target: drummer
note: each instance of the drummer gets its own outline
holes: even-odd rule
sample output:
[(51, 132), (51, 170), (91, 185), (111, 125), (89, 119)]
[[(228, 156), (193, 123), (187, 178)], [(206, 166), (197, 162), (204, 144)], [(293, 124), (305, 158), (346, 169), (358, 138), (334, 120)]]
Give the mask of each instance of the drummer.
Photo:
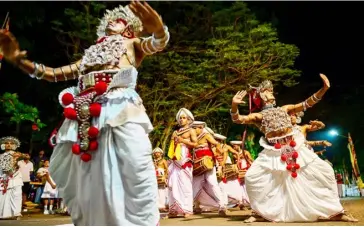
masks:
[[(226, 139), (226, 137), (222, 135), (214, 133), (214, 138), (221, 144), (221, 148), (225, 154), (226, 158), (225, 167), (225, 186), (224, 188), (226, 196), (227, 201), (226, 203), (228, 207), (234, 207), (237, 205), (241, 205), (242, 203), (242, 194), (241, 189), (240, 182), (237, 175), (233, 177), (230, 177), (226, 178), (226, 172), (228, 169), (227, 167), (232, 167), (234, 166), (237, 171), (237, 166), (233, 164), (233, 160), (231, 160), (229, 153), (231, 153), (237, 157), (237, 163), (239, 163), (239, 158), (238, 151), (235, 150), (230, 146), (225, 143)], [(230, 168), (230, 169), (234, 169), (235, 168)]]
[[(245, 149), (243, 153), (242, 146), (242, 141), (231, 141), (230, 143), (233, 147), (234, 150), (237, 150), (239, 155), (236, 157), (240, 159), (240, 161), (238, 163), (238, 168), (241, 170), (247, 171), (251, 164), (252, 164), (253, 160), (249, 151), (246, 150)], [(243, 178), (241, 179), (240, 180), (240, 185), (242, 193), (242, 202), (239, 206), (241, 210), (246, 209), (250, 207), (250, 203), (248, 195), (246, 189), (244, 178)]]
[(161, 213), (162, 212), (168, 212), (167, 205), (167, 204), (168, 198), (167, 200), (168, 193), (167, 188), (168, 170), (168, 166), (167, 162), (163, 157), (164, 151), (160, 148), (158, 147), (153, 150), (153, 159), (156, 171), (156, 173), (158, 184), (158, 207)]
[[(216, 170), (217, 169), (213, 168), (207, 171), (200, 175), (193, 177), (193, 191), (195, 207), (194, 213), (202, 213), (200, 206), (218, 208), (220, 216), (226, 216), (226, 207), (223, 200), (222, 196), (221, 191), (218, 184), (216, 174)], [(212, 147), (215, 146), (217, 151), (221, 151), (220, 145), (206, 129), (206, 123), (201, 121), (193, 121), (192, 127), (196, 130), (197, 140), (197, 145), (194, 150), (194, 154), (193, 156), (194, 162), (194, 166), (203, 164), (203, 162), (197, 162), (205, 158), (209, 159), (214, 159), (215, 155), (212, 150)]]

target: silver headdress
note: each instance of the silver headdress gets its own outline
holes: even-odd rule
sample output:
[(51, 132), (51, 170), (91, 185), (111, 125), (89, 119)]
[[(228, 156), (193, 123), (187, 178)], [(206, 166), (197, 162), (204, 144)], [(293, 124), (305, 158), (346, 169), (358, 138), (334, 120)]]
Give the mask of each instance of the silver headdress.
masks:
[(103, 17), (100, 21), (100, 23), (97, 29), (97, 32), (98, 40), (106, 35), (105, 32), (107, 25), (109, 21), (116, 21), (117, 19), (121, 19), (125, 20), (127, 24), (126, 27), (130, 27), (133, 32), (137, 33), (142, 31), (143, 29), (142, 23), (140, 19), (130, 10), (129, 6), (123, 6), (121, 5), (112, 10), (106, 10), (106, 12)]
[(17, 138), (11, 136), (7, 136), (7, 137), (0, 138), (1, 149), (4, 150), (5, 150), (5, 144), (6, 142), (10, 142), (14, 144), (14, 148), (13, 146), (12, 149), (15, 150), (20, 147), (21, 143), (20, 142)]
[[(264, 80), (264, 81), (260, 83), (258, 87), (254, 87), (250, 85), (249, 86), (251, 91), (253, 91), (253, 99), (257, 98), (258, 94), (260, 99), (261, 98), (263, 101), (267, 101), (266, 99), (262, 94), (265, 90), (269, 89), (273, 91), (273, 83), (269, 80)], [(273, 104), (274, 106), (275, 104), (275, 100)]]

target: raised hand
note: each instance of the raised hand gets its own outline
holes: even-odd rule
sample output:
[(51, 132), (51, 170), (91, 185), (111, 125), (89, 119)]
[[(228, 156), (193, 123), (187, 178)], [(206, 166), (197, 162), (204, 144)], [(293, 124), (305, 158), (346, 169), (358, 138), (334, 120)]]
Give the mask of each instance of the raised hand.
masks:
[(150, 34), (154, 33), (156, 34), (160, 33), (164, 33), (163, 26), (163, 22), (161, 17), (149, 4), (144, 1), (137, 1), (133, 0), (129, 5), (129, 7), (131, 10), (142, 22), (144, 30)]
[(330, 147), (333, 145), (331, 143), (327, 141), (323, 141), (323, 145), (326, 147)]
[(17, 41), (15, 37), (8, 31), (4, 30), (0, 30), (0, 48), (5, 59), (11, 62), (15, 63), (18, 59), (23, 58), (26, 56), (26, 51), (20, 51), (18, 42)]
[(323, 74), (320, 74), (321, 79), (322, 79), (324, 84), (324, 88), (329, 89), (330, 87), (330, 82), (327, 77)]
[(241, 104), (246, 102), (244, 101), (243, 100), (247, 93), (245, 90), (243, 90), (238, 92), (237, 92), (235, 96), (233, 97), (232, 102), (234, 104)]

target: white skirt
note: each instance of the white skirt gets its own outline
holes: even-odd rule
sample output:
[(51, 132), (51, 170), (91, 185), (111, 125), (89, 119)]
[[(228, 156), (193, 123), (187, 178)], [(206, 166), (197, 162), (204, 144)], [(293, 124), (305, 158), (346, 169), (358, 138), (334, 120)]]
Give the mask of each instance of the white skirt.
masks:
[(58, 198), (58, 192), (57, 188), (53, 189), (51, 185), (47, 182), (46, 182), (41, 198), (44, 199), (53, 199)]
[(297, 160), (301, 167), (297, 172), (297, 178), (291, 177), (290, 172), (286, 170), (286, 164), (280, 161), (280, 151), (269, 145), (264, 138), (260, 140), (260, 144), (265, 148), (259, 155), (247, 172), (245, 178), (246, 187), (252, 209), (264, 218), (271, 221), (278, 222), (311, 222), (316, 221), (320, 218), (329, 218), (344, 211), (339, 199), (334, 171), (330, 165), (318, 157), (315, 153), (303, 144), (305, 140), (301, 132), (295, 131), (294, 138), (297, 145), (295, 148), (299, 155)]
[[(9, 178), (7, 190), (5, 194), (4, 195), (2, 190), (5, 188), (0, 187), (0, 219), (4, 219), (21, 216), (22, 200), (22, 186), (23, 184), (21, 174), (20, 172), (16, 172), (13, 178)], [(5, 178), (8, 178), (7, 176), (4, 175)]]
[(109, 92), (105, 98), (106, 102), (102, 103), (102, 108), (100, 117), (93, 120), (93, 125), (100, 130), (98, 138), (98, 150), (91, 152), (92, 158), (90, 162), (83, 162), (78, 155), (74, 155), (71, 150), (73, 143), (77, 141), (77, 134), (78, 122), (66, 119), (57, 135), (57, 144), (51, 157), (49, 171), (57, 186), (60, 197), (64, 199), (65, 204), (69, 208), (73, 223), (79, 226), (88, 226), (92, 225), (103, 226), (152, 226), (158, 224), (160, 217), (158, 207), (158, 188), (152, 156), (152, 147), (148, 135), (153, 128), (136, 92), (131, 88), (125, 89), (121, 88)]

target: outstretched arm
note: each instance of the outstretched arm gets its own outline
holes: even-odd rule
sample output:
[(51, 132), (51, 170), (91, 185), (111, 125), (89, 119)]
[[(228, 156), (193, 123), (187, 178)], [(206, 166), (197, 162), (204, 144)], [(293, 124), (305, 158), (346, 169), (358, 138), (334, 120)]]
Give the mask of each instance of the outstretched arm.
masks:
[(332, 146), (332, 144), (326, 140), (321, 140), (323, 141), (307, 141), (307, 144), (311, 146), (326, 146), (324, 147), (328, 146), (328, 147)]
[(330, 83), (328, 79), (324, 74), (320, 74), (321, 79), (322, 79), (324, 84), (322, 88), (307, 99), (304, 101), (298, 104), (292, 105), (286, 105), (281, 108), (285, 109), (287, 112), (291, 113), (295, 113), (303, 111), (305, 111), (309, 108), (310, 108), (321, 100), (324, 95), (330, 87)]
[(314, 121), (310, 121), (309, 125), (307, 125), (307, 131), (310, 131), (311, 132), (319, 130), (325, 128), (325, 124), (323, 122), (316, 120)]
[(239, 152), (235, 150), (230, 146), (229, 145), (225, 145), (229, 153), (230, 151), (234, 156), (234, 158), (235, 156), (237, 160), (235, 161), (239, 162), (240, 158), (239, 156)]
[(44, 66), (44, 65), (29, 61), (26, 57), (26, 51), (20, 51), (19, 45), (15, 37), (9, 32), (4, 30), (0, 30), (0, 48), (2, 49), (5, 60), (13, 64), (18, 67), (24, 72), (28, 74), (33, 78), (42, 79), (52, 82), (63, 81), (71, 79), (78, 79), (80, 60), (74, 64), (69, 65), (57, 68), (53, 68)]

